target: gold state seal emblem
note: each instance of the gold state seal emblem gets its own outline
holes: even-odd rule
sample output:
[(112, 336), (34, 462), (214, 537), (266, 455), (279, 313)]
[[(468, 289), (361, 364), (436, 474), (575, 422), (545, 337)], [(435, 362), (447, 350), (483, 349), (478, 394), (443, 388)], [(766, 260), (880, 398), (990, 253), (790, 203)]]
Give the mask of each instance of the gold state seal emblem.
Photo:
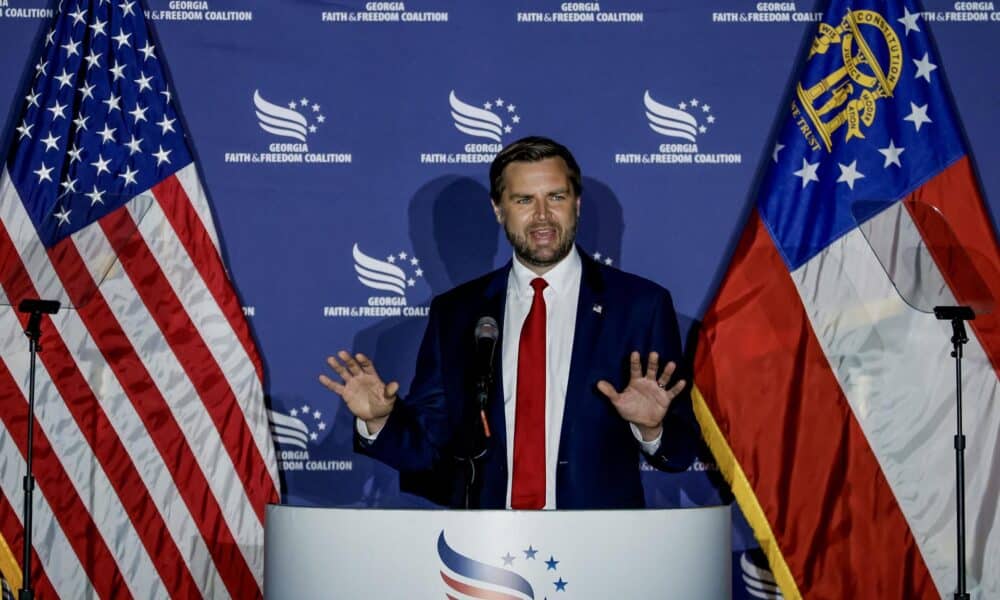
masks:
[[(792, 102), (792, 114), (800, 130), (813, 150), (820, 150), (820, 142), (830, 152), (835, 131), (846, 126), (844, 143), (853, 138), (865, 138), (862, 128), (870, 126), (875, 120), (878, 101), (892, 96), (902, 71), (903, 52), (899, 37), (882, 15), (870, 10), (848, 11), (838, 26), (821, 23), (811, 46), (808, 60), (829, 54), (830, 71), (818, 81), (804, 88), (802, 81), (797, 86), (797, 102)], [(886, 64), (882, 64), (873, 48), (884, 51), (879, 53), (887, 58)], [(807, 74), (816, 71), (807, 67)], [(882, 44), (884, 48), (877, 48), (876, 44)]]

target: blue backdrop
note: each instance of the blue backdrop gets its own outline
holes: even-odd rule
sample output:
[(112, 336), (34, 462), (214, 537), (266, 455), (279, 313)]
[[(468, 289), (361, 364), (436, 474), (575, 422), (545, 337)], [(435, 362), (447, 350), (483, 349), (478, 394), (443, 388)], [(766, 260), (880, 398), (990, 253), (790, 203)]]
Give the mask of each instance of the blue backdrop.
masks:
[[(572, 148), (585, 174), (580, 240), (584, 249), (605, 261), (654, 280), (671, 289), (685, 334), (707, 309), (750, 204), (759, 167), (770, 158), (772, 125), (779, 119), (801, 46), (820, 15), (814, 2), (755, 2), (748, 0), (622, 0), (611, 2), (444, 0), (389, 2), (297, 0), (148, 1), (148, 11), (212, 200), (229, 267), (263, 354), (273, 417), (284, 435), (279, 444), (285, 501), (293, 504), (386, 507), (424, 505), (419, 499), (399, 494), (394, 472), (351, 452), (352, 422), (338, 399), (315, 382), (326, 355), (345, 347), (370, 354), (385, 377), (399, 379), (406, 390), (431, 297), (509, 260), (510, 250), (491, 214), (487, 193), (487, 165), (501, 145), (528, 134), (550, 135)], [(994, 216), (1000, 196), (998, 125), (1000, 85), (994, 60), (1000, 52), (1000, 14), (991, 2), (934, 1), (918, 23), (933, 30), (948, 79)], [(8, 141), (31, 48), (50, 9), (46, 0), (0, 0), (0, 113), (8, 115), (4, 132)], [(709, 456), (686, 474), (644, 473), (650, 505), (667, 507), (728, 502)], [(736, 514), (734, 579), (742, 590), (741, 560), (756, 544)], [(357, 264), (379, 264), (392, 284), (377, 290), (356, 276)], [(688, 123), (683, 136), (663, 123)]]

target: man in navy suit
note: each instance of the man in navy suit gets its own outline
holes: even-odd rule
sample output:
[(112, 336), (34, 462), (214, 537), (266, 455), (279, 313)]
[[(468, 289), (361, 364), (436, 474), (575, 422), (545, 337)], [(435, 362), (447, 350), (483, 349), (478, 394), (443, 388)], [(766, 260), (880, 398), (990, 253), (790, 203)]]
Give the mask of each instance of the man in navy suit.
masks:
[[(531, 137), (514, 142), (499, 153), (490, 169), (492, 208), (514, 249), (514, 259), (501, 269), (457, 287), (433, 300), (410, 394), (400, 399), (397, 382), (384, 383), (368, 357), (343, 351), (327, 360), (341, 381), (322, 375), (319, 381), (342, 397), (357, 420), (356, 449), (401, 471), (401, 488), (454, 507), (536, 509), (639, 508), (645, 505), (637, 461), (641, 450), (653, 466), (670, 472), (687, 469), (700, 443), (683, 380), (669, 384), (682, 353), (679, 332), (669, 292), (657, 284), (596, 262), (575, 247), (581, 195), (581, 172), (569, 149), (547, 138)], [(475, 392), (484, 375), (473, 332), (486, 316), (495, 319), (501, 332), (491, 377), (492, 399), (482, 405)]]

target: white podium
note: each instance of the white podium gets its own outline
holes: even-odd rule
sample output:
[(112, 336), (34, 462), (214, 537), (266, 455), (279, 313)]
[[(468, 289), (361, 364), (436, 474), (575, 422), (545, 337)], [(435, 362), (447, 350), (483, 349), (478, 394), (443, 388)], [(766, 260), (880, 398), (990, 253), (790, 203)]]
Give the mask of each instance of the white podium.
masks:
[(370, 599), (389, 600), (490, 598), (499, 600), (664, 599), (731, 599), (730, 508), (725, 506), (674, 510), (573, 511), (484, 511), (329, 509), (269, 505), (266, 510), (264, 596), (268, 600)]

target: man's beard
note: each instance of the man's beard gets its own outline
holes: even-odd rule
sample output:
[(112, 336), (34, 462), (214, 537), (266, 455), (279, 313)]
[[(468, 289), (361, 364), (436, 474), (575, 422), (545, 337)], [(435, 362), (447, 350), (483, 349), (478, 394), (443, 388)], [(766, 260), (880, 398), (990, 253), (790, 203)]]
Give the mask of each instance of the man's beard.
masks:
[[(573, 247), (577, 230), (578, 218), (574, 219), (565, 235), (559, 236), (560, 242), (555, 248), (550, 258), (543, 257), (531, 249), (528, 242), (528, 235), (512, 233), (505, 225), (504, 229), (508, 240), (513, 247), (517, 256), (526, 264), (537, 267), (546, 267), (554, 265), (567, 256)], [(552, 227), (557, 230), (557, 234), (564, 231), (557, 225), (553, 223)]]

